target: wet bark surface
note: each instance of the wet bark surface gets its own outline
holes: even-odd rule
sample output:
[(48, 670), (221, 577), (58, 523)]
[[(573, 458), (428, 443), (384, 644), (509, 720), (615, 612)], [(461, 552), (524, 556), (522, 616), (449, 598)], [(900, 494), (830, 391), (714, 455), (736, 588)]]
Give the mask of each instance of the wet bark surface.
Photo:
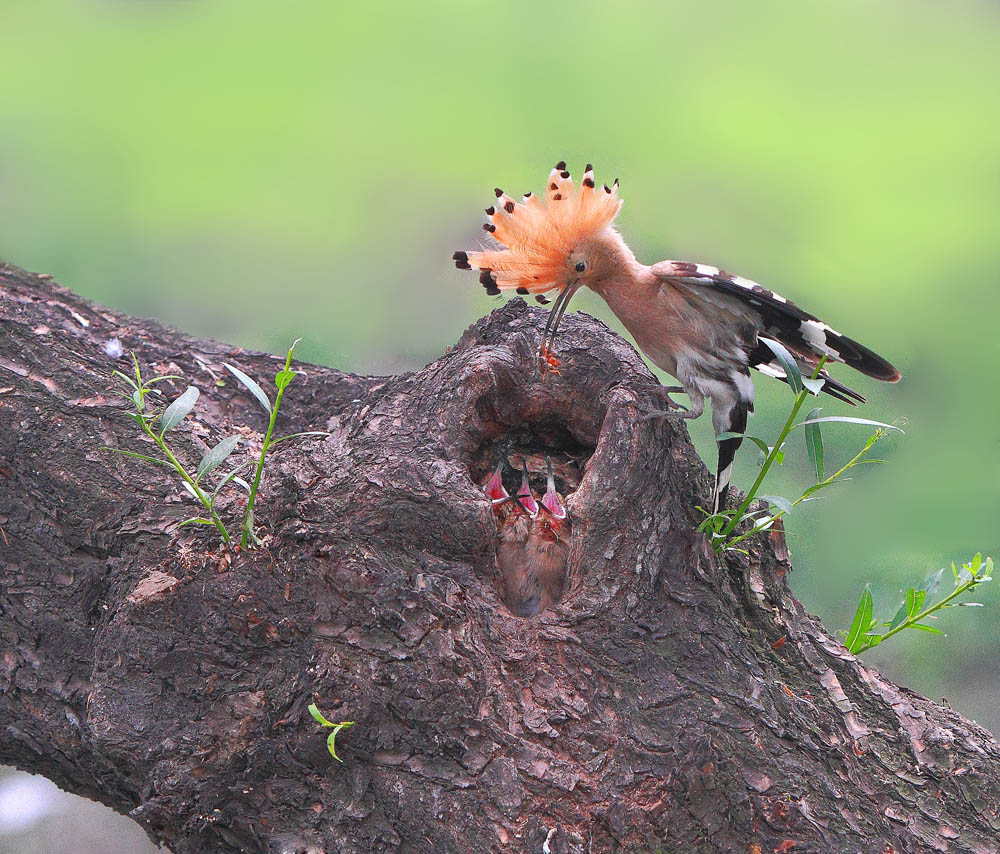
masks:
[[(257, 510), (266, 548), (226, 553), (212, 528), (176, 527), (198, 509), (168, 471), (101, 449), (108, 446), (150, 453), (114, 392), (111, 371), (129, 364), (102, 349), (115, 336), (149, 372), (183, 375), (163, 389), (170, 398), (194, 383), (203, 395), (173, 442), (189, 462), (225, 435), (243, 431), (248, 454), (259, 444), (265, 414), (221, 365), (229, 361), (259, 380), (273, 377), (280, 360), (183, 335), (88, 303), (45, 278), (0, 265), (0, 758), (130, 815), (173, 852), (280, 852), (993, 852), (1000, 849), (1000, 744), (974, 723), (878, 676), (847, 652), (790, 594), (788, 552), (768, 539), (752, 543), (749, 557), (712, 558), (695, 530), (712, 484), (680, 421), (641, 419), (642, 408), (663, 408), (658, 385), (631, 346), (591, 317), (568, 316), (559, 335), (560, 373), (540, 377), (534, 355), (545, 313), (515, 300), (473, 326), (447, 354), (418, 372), (392, 377), (361, 377), (313, 366), (286, 391), (280, 430), (328, 430), (330, 437), (286, 442), (273, 456)], [(573, 523), (563, 600), (534, 619), (516, 618), (504, 606), (496, 578), (495, 517), (481, 486), (500, 453), (555, 462)], [(326, 751), (326, 734), (307, 713), (312, 701), (332, 720), (358, 721), (338, 736), (339, 765)], [(235, 491), (221, 510), (235, 525), (241, 500)]]

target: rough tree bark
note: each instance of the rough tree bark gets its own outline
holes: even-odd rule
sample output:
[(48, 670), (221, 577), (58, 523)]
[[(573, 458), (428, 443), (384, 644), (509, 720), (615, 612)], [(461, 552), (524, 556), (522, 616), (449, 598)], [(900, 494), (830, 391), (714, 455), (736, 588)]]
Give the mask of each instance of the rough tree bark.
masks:
[[(314, 366), (288, 390), (283, 429), (329, 429), (330, 438), (289, 443), (274, 458), (258, 513), (270, 536), (267, 549), (225, 556), (212, 529), (175, 528), (194, 508), (165, 471), (100, 449), (103, 445), (143, 450), (108, 378), (117, 362), (100, 345), (116, 335), (148, 370), (181, 374), (204, 393), (178, 438), (195, 453), (241, 425), (263, 428), (260, 408), (221, 368), (229, 360), (256, 377), (274, 376), (277, 359), (199, 340), (89, 304), (42, 277), (0, 266), (0, 758), (131, 816), (176, 853), (237, 851), (300, 852), (991, 852), (999, 849), (1000, 745), (979, 726), (882, 678), (845, 651), (789, 593), (787, 553), (765, 539), (752, 544), (750, 558), (711, 559), (694, 529), (711, 481), (678, 422), (636, 419), (637, 406), (660, 406), (656, 382), (632, 348), (592, 317), (567, 317), (560, 334), (561, 374), (540, 379), (532, 356), (544, 315), (516, 300), (470, 328), (450, 352), (421, 371), (395, 377), (360, 377)], [(531, 621), (510, 616), (496, 591), (493, 516), (479, 485), (503, 448), (558, 462), (573, 521), (567, 592), (560, 605)], [(314, 699), (329, 718), (358, 721), (337, 740), (343, 764), (334, 763), (305, 707)]]

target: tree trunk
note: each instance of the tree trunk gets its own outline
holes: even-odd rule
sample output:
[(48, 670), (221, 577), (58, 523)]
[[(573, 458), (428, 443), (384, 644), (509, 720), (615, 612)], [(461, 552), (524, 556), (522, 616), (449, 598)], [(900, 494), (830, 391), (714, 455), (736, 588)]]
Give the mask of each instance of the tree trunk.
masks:
[[(712, 483), (679, 421), (639, 418), (643, 408), (663, 408), (658, 384), (631, 346), (589, 316), (567, 317), (558, 339), (561, 373), (540, 377), (534, 354), (545, 315), (516, 299), (472, 327), (446, 355), (417, 373), (366, 378), (312, 366), (287, 389), (280, 430), (328, 429), (330, 437), (286, 442), (271, 459), (256, 518), (266, 531), (266, 548), (228, 553), (212, 528), (176, 527), (198, 509), (167, 470), (101, 449), (106, 446), (151, 453), (116, 397), (110, 371), (131, 366), (102, 348), (116, 336), (148, 372), (183, 375), (162, 388), (171, 399), (190, 382), (204, 393), (173, 439), (188, 460), (241, 427), (258, 450), (264, 412), (222, 366), (228, 360), (268, 387), (280, 360), (180, 334), (88, 303), (42, 277), (0, 265), (0, 758), (131, 816), (177, 854), (192, 852), (774, 852), (995, 852), (1000, 850), (1000, 745), (979, 726), (882, 678), (848, 653), (789, 593), (784, 545), (764, 538), (752, 542), (749, 557), (712, 558), (696, 528)], [(498, 592), (495, 516), (481, 486), (501, 454), (539, 471), (547, 454), (554, 459), (573, 524), (563, 601), (532, 620), (511, 616)], [(338, 764), (306, 707), (313, 701), (330, 719), (358, 721), (337, 736)], [(221, 507), (227, 521), (239, 518), (236, 491)]]

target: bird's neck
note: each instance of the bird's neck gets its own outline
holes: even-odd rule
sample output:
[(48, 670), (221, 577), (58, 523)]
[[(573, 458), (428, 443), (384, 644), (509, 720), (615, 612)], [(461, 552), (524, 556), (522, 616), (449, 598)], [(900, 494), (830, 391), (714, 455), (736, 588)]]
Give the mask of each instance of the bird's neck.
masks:
[(614, 234), (615, 240), (608, 246), (611, 262), (607, 274), (587, 285), (603, 298), (613, 312), (635, 336), (635, 326), (641, 326), (659, 289), (659, 281), (649, 266), (642, 264), (619, 235)]

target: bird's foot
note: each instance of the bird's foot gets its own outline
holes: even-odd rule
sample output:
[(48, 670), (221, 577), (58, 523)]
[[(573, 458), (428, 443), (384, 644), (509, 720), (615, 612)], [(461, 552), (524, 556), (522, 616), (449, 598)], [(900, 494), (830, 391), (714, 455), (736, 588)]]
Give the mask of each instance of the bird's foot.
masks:
[(680, 386), (669, 386), (660, 388), (666, 403), (667, 409), (663, 410), (642, 407), (638, 407), (642, 413), (636, 420), (649, 420), (663, 418), (695, 419), (703, 413), (703, 405), (696, 405), (694, 401), (690, 409), (673, 400), (670, 395), (674, 393), (684, 393), (685, 389)]

